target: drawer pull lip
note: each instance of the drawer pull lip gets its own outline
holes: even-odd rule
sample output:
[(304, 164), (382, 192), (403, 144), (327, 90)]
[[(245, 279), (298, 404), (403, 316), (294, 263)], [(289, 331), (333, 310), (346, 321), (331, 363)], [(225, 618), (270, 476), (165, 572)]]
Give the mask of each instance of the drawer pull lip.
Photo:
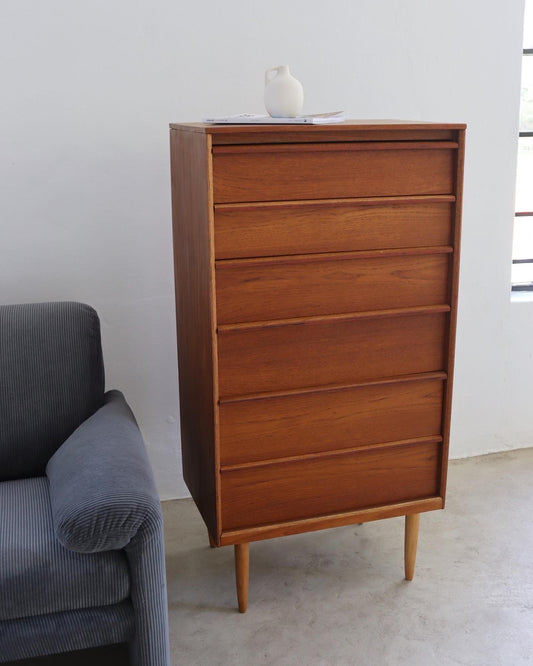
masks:
[(392, 205), (406, 203), (453, 203), (457, 200), (454, 194), (442, 194), (440, 195), (415, 195), (370, 197), (319, 199), (288, 200), (280, 201), (234, 203), (215, 203), (214, 206), (215, 211), (236, 210), (248, 210), (252, 211), (261, 208), (270, 209), (274, 208), (279, 209), (286, 208), (310, 206), (326, 206), (330, 207), (339, 206), (349, 207), (355, 205), (363, 206), (370, 205)]
[(223, 335), (235, 331), (239, 331), (302, 325), (337, 321), (339, 322), (360, 319), (377, 319), (408, 316), (439, 314), (452, 311), (450, 305), (446, 304), (441, 305), (423, 306), (385, 310), (355, 312), (330, 315), (311, 316), (305, 317), (251, 322), (234, 324), (219, 324), (217, 328), (217, 333)]
[(231, 396), (219, 399), (218, 404), (223, 405), (240, 402), (304, 395), (320, 393), (338, 392), (371, 386), (376, 386), (421, 381), (446, 380), (448, 376), (446, 372), (441, 371), (437, 372), (432, 372), (383, 378), (351, 384), (342, 384), (322, 385), (315, 387), (306, 387), (281, 391), (275, 391), (241, 395), (243, 396)]
[(309, 143), (263, 144), (217, 145), (212, 148), (213, 155), (256, 153), (284, 153), (297, 152), (301, 153), (318, 152), (341, 152), (364, 151), (397, 150), (431, 150), (440, 149), (455, 150), (459, 147), (457, 141), (385, 141), (381, 142), (331, 142)]
[(223, 474), (240, 471), (246, 469), (278, 465), (282, 465), (309, 460), (317, 460), (349, 455), (367, 451), (372, 451), (412, 446), (417, 444), (428, 443), (440, 444), (443, 440), (442, 436), (435, 435), (435, 436), (420, 437), (411, 439), (357, 447), (339, 449), (331, 451), (279, 458), (229, 465), (221, 465), (220, 472)]
[(338, 261), (354, 259), (373, 259), (407, 256), (419, 256), (439, 254), (452, 254), (455, 248), (447, 246), (415, 247), (367, 250), (296, 254), (272, 256), (217, 259), (214, 266), (218, 270), (238, 266), (263, 266), (326, 261)]

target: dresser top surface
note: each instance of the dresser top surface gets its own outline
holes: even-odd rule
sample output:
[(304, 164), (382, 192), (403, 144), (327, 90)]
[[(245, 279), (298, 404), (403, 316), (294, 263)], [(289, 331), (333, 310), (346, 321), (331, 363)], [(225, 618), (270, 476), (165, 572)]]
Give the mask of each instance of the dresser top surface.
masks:
[(372, 140), (403, 138), (454, 139), (458, 132), (466, 129), (466, 125), (461, 123), (441, 123), (418, 121), (392, 120), (369, 120), (347, 120), (341, 123), (317, 125), (305, 124), (270, 125), (250, 124), (226, 124), (220, 125), (197, 122), (185, 123), (170, 123), (170, 129), (210, 136), (213, 144), (234, 143), (259, 143), (277, 141), (287, 142), (294, 141), (331, 141)]
[(249, 124), (216, 124), (197, 122), (171, 123), (169, 128), (203, 132), (212, 134), (221, 133), (237, 129), (248, 132), (267, 131), (277, 132), (282, 128), (293, 130), (306, 130), (321, 131), (336, 128), (340, 131), (352, 129), (363, 129), (370, 130), (386, 128), (403, 129), (420, 128), (431, 129), (465, 129), (467, 124), (459, 123), (443, 123), (390, 119), (353, 119), (337, 123), (330, 123), (314, 125), (308, 124), (301, 125), (288, 123), (287, 125)]

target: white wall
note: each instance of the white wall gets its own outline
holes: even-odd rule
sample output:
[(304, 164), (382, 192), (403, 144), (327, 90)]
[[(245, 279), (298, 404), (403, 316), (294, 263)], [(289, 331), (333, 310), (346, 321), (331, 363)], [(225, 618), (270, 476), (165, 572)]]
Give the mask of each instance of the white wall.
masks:
[(533, 303), (510, 304), (509, 292), (523, 0), (391, 0), (279, 1), (256, 3), (248, 0), (190, 3), (163, 0), (97, 0), (83, 3), (67, 0), (1, 0), (0, 19), (0, 302), (74, 299), (92, 303), (101, 314), (108, 386), (123, 389), (141, 424), (163, 498), (186, 494), (180, 473), (168, 153), (168, 121), (198, 120), (202, 115), (245, 111), (262, 112), (263, 70), (285, 62), (305, 86), (307, 112), (343, 109), (353, 118), (400, 118), (468, 123), (461, 284), (452, 452), (456, 457), (533, 444), (533, 420), (528, 409), (533, 389), (532, 329)]

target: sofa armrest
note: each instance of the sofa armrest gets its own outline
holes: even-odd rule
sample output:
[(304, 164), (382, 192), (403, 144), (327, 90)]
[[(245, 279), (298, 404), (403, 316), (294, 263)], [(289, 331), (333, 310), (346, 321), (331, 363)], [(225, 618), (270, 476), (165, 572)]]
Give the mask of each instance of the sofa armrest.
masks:
[(70, 550), (86, 553), (125, 548), (145, 523), (161, 523), (161, 509), (158, 495), (142, 437), (134, 417), (122, 394), (117, 391), (109, 391), (105, 397), (105, 404), (76, 429), (49, 460), (46, 470), (50, 485), (50, 495), (54, 526), (59, 541)]

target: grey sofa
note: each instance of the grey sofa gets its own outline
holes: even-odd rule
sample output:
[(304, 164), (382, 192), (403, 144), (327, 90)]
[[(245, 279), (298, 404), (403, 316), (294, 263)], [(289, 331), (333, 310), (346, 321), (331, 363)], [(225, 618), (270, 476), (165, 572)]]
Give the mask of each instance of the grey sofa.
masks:
[(135, 666), (169, 666), (167, 606), (161, 508), (140, 431), (123, 395), (117, 391), (104, 392), (104, 375), (98, 315), (87, 305), (69, 302), (0, 306), (0, 663), (103, 646), (128, 645), (130, 663)]

